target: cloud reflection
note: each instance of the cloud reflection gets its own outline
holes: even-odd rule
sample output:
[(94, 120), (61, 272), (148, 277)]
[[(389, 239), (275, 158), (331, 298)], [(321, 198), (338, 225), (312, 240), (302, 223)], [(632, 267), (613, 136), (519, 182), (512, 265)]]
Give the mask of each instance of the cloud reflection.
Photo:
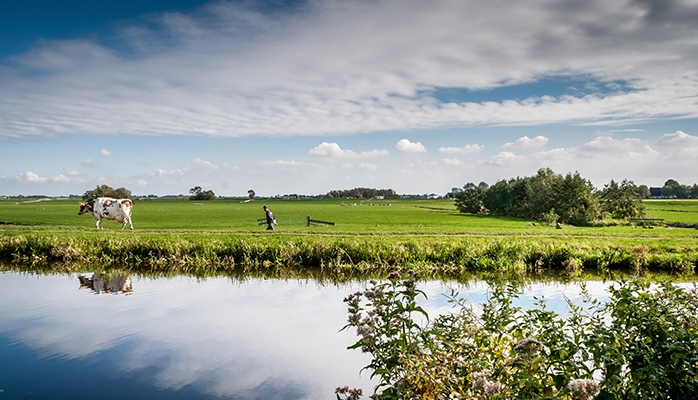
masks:
[[(0, 334), (29, 347), (42, 358), (89, 359), (117, 366), (116, 376), (136, 376), (157, 388), (170, 390), (193, 389), (205, 395), (241, 398), (281, 398), (304, 399), (332, 398), (335, 386), (363, 387), (365, 393), (371, 393), (374, 384), (368, 380), (368, 371), (359, 378), (359, 372), (370, 360), (368, 355), (345, 349), (357, 339), (352, 331), (338, 332), (346, 322), (346, 308), (342, 300), (347, 294), (361, 289), (362, 283), (333, 286), (323, 286), (312, 281), (249, 280), (241, 283), (222, 278), (199, 280), (183, 277), (166, 279), (132, 278), (132, 293), (128, 296), (94, 296), (91, 291), (78, 290), (81, 283), (77, 276), (36, 276), (5, 273), (0, 275), (4, 306), (0, 310)], [(444, 295), (454, 288), (472, 304), (480, 304), (486, 301), (488, 288), (482, 281), (464, 285), (453, 283), (429, 282), (420, 284), (430, 298), (424, 305), (430, 315), (451, 311), (451, 306)], [(517, 305), (530, 308), (530, 296), (544, 296), (556, 304), (552, 308), (560, 314), (567, 309), (562, 295), (572, 298), (579, 295), (579, 285), (535, 284), (527, 288)], [(589, 291), (595, 296), (604, 296), (606, 284), (588, 283)]]

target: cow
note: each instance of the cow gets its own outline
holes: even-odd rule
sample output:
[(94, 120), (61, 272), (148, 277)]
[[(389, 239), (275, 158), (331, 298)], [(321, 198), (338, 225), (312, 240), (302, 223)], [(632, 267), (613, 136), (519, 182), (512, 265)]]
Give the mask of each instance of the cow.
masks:
[(131, 218), (131, 214), (133, 203), (131, 199), (118, 199), (101, 197), (87, 202), (81, 202), (78, 215), (90, 212), (96, 221), (96, 229), (102, 229), (102, 219), (115, 220), (122, 224), (121, 230), (123, 230), (126, 224), (130, 224), (130, 229), (133, 230), (133, 226)]
[(77, 276), (81, 286), (78, 289), (89, 288), (97, 294), (115, 294), (119, 293), (130, 294), (133, 290), (131, 276), (121, 274), (117, 274), (112, 276), (108, 276), (102, 273), (94, 273), (92, 277), (88, 277), (81, 275)]

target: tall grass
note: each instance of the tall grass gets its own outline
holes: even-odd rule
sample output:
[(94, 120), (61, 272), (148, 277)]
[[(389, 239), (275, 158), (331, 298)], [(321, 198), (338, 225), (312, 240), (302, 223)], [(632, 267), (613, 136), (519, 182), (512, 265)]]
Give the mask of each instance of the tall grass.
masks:
[(53, 232), (49, 234), (38, 232), (16, 232), (0, 236), (0, 260), (31, 264), (54, 263), (79, 263), (123, 268), (146, 273), (171, 272), (191, 274), (228, 273), (234, 270), (265, 271), (280, 269), (337, 269), (351, 271), (385, 271), (399, 269), (417, 269), (427, 274), (457, 276), (470, 273), (493, 272), (525, 273), (547, 271), (556, 271), (573, 274), (586, 270), (600, 271), (621, 270), (634, 272), (663, 271), (687, 275), (694, 274), (698, 265), (698, 248), (692, 239), (666, 241), (632, 240), (619, 241), (614, 239), (502, 237), (480, 236), (403, 236), (340, 235), (214, 234), (102, 235), (97, 233)]

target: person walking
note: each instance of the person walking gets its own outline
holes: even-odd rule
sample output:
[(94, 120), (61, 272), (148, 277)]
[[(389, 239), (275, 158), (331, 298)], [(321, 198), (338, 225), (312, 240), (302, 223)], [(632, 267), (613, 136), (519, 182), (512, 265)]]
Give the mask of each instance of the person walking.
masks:
[(268, 230), (275, 230), (275, 225), (277, 225), (277, 223), (273, 214), (267, 205), (264, 205), (263, 208), (266, 214), (267, 231)]

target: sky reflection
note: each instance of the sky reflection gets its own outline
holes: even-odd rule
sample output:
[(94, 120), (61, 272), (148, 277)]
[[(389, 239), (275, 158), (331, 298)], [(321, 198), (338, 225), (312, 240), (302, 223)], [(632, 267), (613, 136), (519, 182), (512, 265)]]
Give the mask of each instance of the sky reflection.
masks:
[[(155, 279), (131, 276), (133, 291), (127, 294), (96, 294), (94, 290), (82, 289), (77, 275), (41, 276), (3, 272), (0, 277), (0, 362), (0, 370), (13, 369), (13, 379), (0, 383), (0, 398), (22, 398), (28, 390), (71, 398), (100, 382), (101, 388), (114, 386), (113, 392), (99, 390), (106, 398), (152, 398), (158, 395), (169, 398), (302, 399), (329, 399), (337, 386), (361, 387), (369, 394), (373, 386), (367, 371), (360, 377), (359, 372), (370, 360), (366, 354), (345, 349), (357, 339), (352, 331), (338, 332), (346, 323), (345, 295), (365, 287), (363, 283), (324, 286), (313, 281), (255, 279), (239, 282), (224, 278), (197, 279), (185, 277)], [(429, 313), (448, 312), (451, 306), (443, 295), (455, 286), (471, 305), (486, 301), (487, 285), (478, 282), (463, 286), (452, 283), (428, 282), (420, 284), (430, 298), (425, 307)], [(530, 295), (548, 297), (551, 308), (560, 313), (566, 309), (563, 294), (573, 299), (579, 292), (578, 285), (537, 284), (529, 287), (516, 305), (530, 306)], [(604, 283), (589, 283), (591, 293), (604, 297)]]

